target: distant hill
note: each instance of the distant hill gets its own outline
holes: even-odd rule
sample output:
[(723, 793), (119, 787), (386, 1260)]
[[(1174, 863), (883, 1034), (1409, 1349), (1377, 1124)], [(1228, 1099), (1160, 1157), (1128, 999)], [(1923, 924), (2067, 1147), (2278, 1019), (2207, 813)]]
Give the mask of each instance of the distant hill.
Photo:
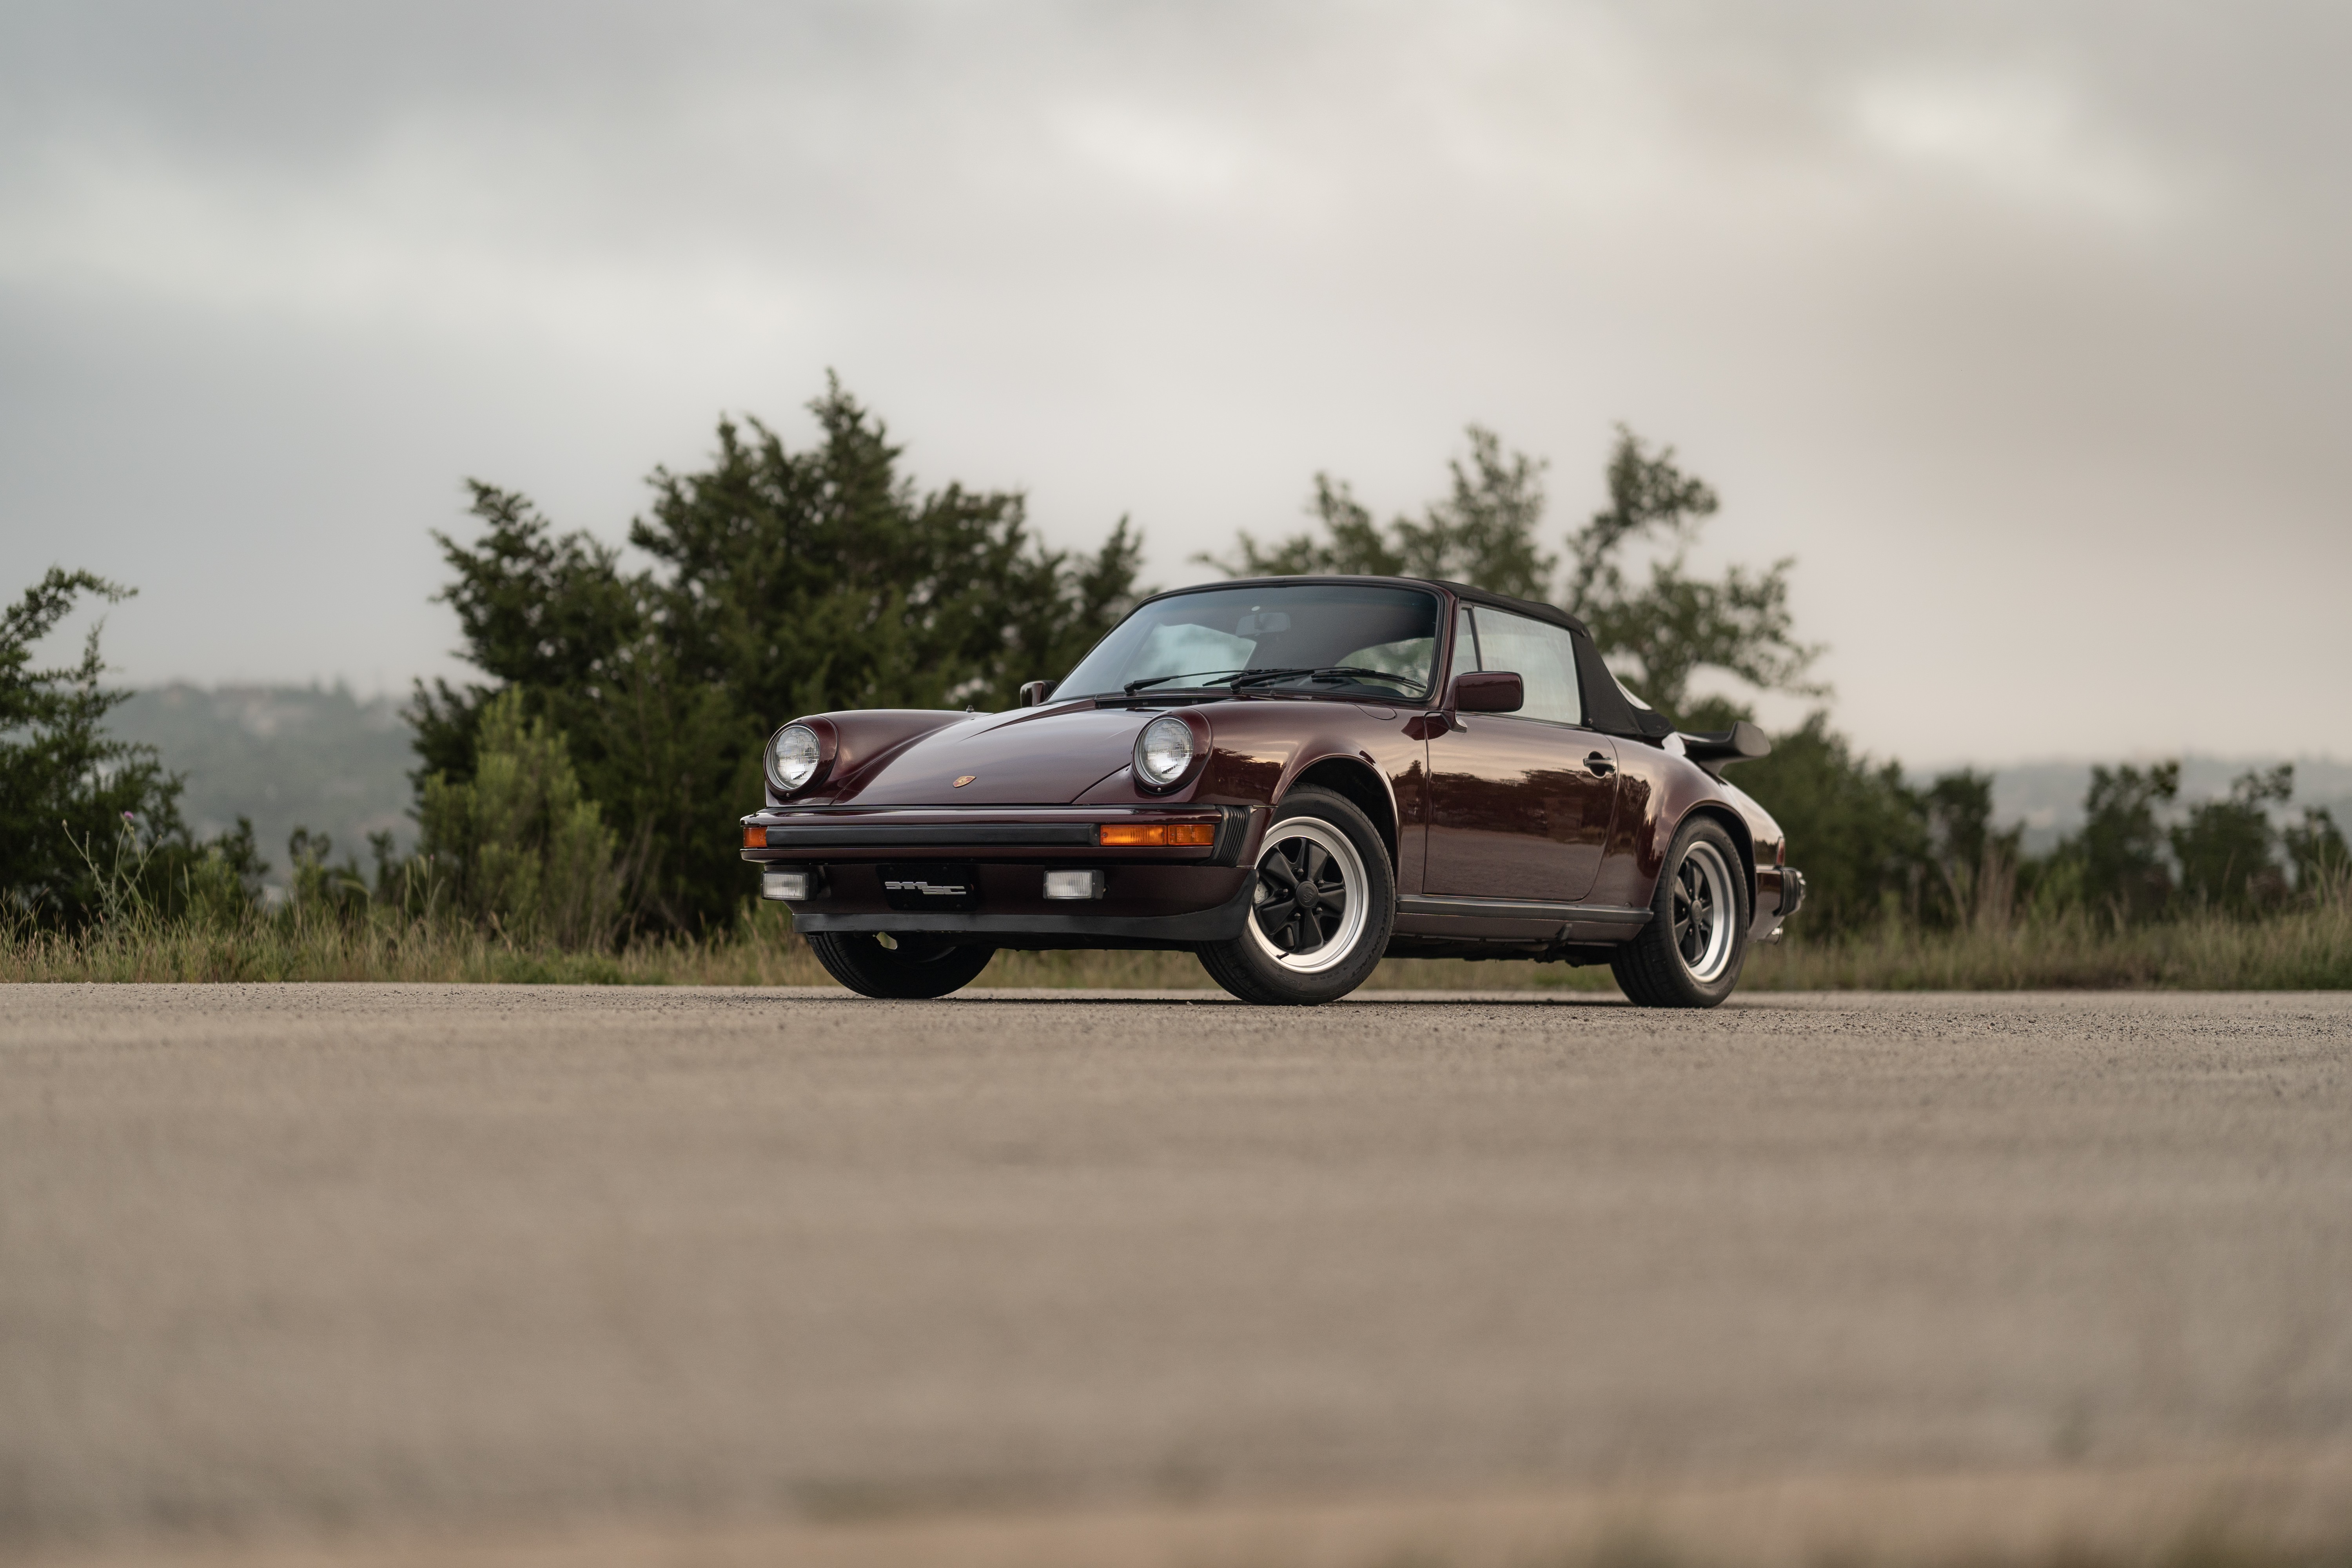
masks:
[(109, 727), (118, 737), (155, 746), (167, 768), (187, 775), (182, 812), (202, 837), (232, 826), (239, 814), (251, 817), (274, 884), (288, 872), (287, 841), (297, 826), (331, 835), (338, 860), (348, 850), (368, 865), (367, 835), (393, 831), (403, 851), (415, 846), (408, 773), (415, 765), (408, 726), (388, 696), (362, 700), (341, 683), (332, 688), (273, 686), (200, 687), (182, 683), (139, 691), (114, 711)]

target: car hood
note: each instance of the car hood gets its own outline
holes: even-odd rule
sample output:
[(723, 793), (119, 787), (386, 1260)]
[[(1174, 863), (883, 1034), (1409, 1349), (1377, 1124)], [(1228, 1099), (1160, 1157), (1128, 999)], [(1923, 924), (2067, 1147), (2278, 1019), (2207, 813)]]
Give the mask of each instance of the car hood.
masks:
[(1135, 736), (1160, 710), (1095, 707), (1091, 702), (971, 717), (929, 731), (858, 772), (833, 798), (837, 804), (868, 805), (1039, 805), (1070, 804), (1103, 780), (1130, 765)]

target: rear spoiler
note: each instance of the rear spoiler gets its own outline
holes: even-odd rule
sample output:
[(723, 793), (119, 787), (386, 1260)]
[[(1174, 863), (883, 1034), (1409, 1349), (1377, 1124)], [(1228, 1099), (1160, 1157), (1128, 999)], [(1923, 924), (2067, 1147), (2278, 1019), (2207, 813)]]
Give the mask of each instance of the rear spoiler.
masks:
[(1770, 753), (1771, 741), (1757, 724), (1744, 720), (1737, 722), (1728, 731), (1680, 734), (1685, 756), (1711, 776), (1721, 779), (1722, 769), (1737, 763), (1761, 758)]

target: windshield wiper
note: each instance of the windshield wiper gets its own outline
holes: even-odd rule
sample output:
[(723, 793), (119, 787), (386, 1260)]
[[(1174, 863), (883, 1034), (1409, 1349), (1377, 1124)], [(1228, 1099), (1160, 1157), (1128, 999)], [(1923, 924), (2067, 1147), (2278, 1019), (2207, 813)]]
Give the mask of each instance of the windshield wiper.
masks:
[(1338, 666), (1251, 671), (1233, 679), (1230, 683), (1236, 690), (1245, 684), (1253, 685), (1281, 679), (1305, 677), (1314, 679), (1347, 680), (1369, 676), (1391, 684), (1417, 689), (1419, 684), (1393, 672), (1362, 667)]
[(1311, 673), (1304, 669), (1279, 669), (1268, 668), (1248, 668), (1233, 669), (1180, 672), (1160, 677), (1144, 679), (1127, 682), (1123, 689), (1126, 693), (1131, 695), (1144, 689), (1172, 680), (1207, 675), (1220, 680), (1233, 680), (1236, 682), (1243, 678)]
[(1313, 667), (1266, 667), (1245, 670), (1225, 679), (1225, 684), (1236, 690), (1246, 685), (1254, 685), (1272, 680), (1315, 674)]
[(1181, 672), (1126, 682), (1123, 690), (1128, 695), (1173, 680), (1207, 677), (1198, 682), (1202, 687), (1223, 684), (1234, 689), (1286, 679), (1307, 678), (1313, 679), (1347, 680), (1369, 677), (1393, 685), (1419, 690), (1420, 684), (1396, 673), (1364, 667), (1337, 666), (1333, 667), (1255, 667), (1234, 670)]

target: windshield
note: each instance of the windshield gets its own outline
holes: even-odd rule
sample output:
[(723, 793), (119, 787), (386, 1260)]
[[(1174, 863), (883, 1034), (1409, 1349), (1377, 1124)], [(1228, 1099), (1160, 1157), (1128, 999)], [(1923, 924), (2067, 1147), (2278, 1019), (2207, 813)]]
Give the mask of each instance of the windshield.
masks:
[(1435, 594), (1375, 584), (1304, 584), (1200, 591), (1177, 595), (1141, 606), (1096, 647), (1060, 686), (1056, 696), (1100, 696), (1197, 689), (1264, 689), (1418, 699), (1430, 689), (1440, 605)]

